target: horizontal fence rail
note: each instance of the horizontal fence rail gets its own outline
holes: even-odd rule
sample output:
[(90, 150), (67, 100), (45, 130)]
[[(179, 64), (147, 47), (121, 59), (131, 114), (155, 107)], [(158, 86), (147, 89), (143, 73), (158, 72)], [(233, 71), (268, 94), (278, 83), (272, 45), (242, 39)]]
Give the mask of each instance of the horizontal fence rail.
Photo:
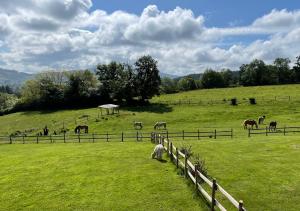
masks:
[(287, 126), (279, 128), (274, 128), (274, 129), (269, 127), (263, 128), (249, 128), (248, 131), (248, 137), (251, 137), (251, 135), (264, 135), (268, 136), (270, 134), (283, 134), (284, 136), (290, 133), (300, 133), (300, 127), (285, 127)]
[[(195, 185), (196, 190), (201, 193), (204, 198), (209, 202), (212, 211), (214, 211), (216, 207), (223, 211), (228, 210), (218, 201), (216, 192), (219, 191), (233, 206), (236, 210), (241, 211), (246, 211), (242, 200), (238, 201), (233, 198), (224, 188), (219, 185), (215, 179), (211, 180), (201, 173), (197, 164), (194, 165), (188, 158), (188, 156), (181, 152), (179, 148), (178, 148), (168, 139), (162, 134), (155, 133), (155, 134), (152, 138), (152, 142), (159, 143), (163, 144), (165, 150), (170, 158), (171, 162), (173, 162), (177, 168), (183, 169), (185, 177), (190, 179)], [(206, 191), (202, 184), (205, 183), (210, 189), (210, 191)]]
[[(229, 104), (231, 103), (231, 99), (206, 99), (204, 100), (192, 98), (190, 99), (168, 100), (155, 100), (152, 102), (158, 103), (172, 105), (198, 105), (217, 104)], [(278, 101), (286, 102), (299, 100), (300, 102), (300, 96), (274, 96), (270, 97), (254, 97), (257, 103), (258, 102), (280, 102)], [(241, 98), (243, 99), (235, 98), (237, 99), (237, 103), (249, 103), (249, 99), (253, 97), (248, 97), (250, 98)]]
[[(155, 132), (135, 131), (130, 132), (125, 132), (115, 133), (111, 132), (101, 133), (96, 133), (84, 134), (86, 133), (76, 134), (66, 133), (58, 135), (49, 135), (45, 136), (37, 135), (20, 135), (0, 136), (0, 144), (4, 144), (23, 143), (21, 144), (30, 143), (70, 143), (79, 142), (77, 143), (86, 142), (103, 142), (118, 141), (122, 142), (127, 141), (149, 141)], [(192, 138), (200, 140), (200, 138), (212, 138), (216, 139), (218, 137), (233, 137), (233, 129), (229, 130), (219, 130), (203, 131), (199, 130), (195, 131), (187, 131), (183, 130), (178, 132), (170, 132), (167, 130), (162, 130), (159, 132), (169, 138), (179, 138), (183, 140), (187, 140)]]

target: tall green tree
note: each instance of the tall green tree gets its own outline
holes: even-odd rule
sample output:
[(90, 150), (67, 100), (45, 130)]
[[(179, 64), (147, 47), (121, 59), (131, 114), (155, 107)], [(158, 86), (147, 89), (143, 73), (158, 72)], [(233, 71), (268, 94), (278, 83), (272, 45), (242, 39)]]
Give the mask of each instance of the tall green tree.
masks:
[(152, 58), (152, 57), (148, 55), (149, 56), (143, 56), (140, 58), (135, 62), (136, 80), (135, 80), (137, 88), (138, 96), (142, 101), (144, 101), (151, 98), (155, 95), (159, 95), (159, 89), (161, 82), (161, 80), (159, 75), (159, 71), (157, 67), (157, 61)]
[(201, 78), (201, 87), (204, 88), (217, 88), (224, 87), (224, 80), (221, 74), (221, 73), (215, 71), (210, 69), (207, 69), (203, 74)]
[(177, 85), (179, 90), (184, 91), (193, 90), (197, 89), (197, 85), (195, 80), (193, 78), (189, 77), (185, 77), (183, 78), (178, 81), (178, 85)]
[(294, 67), (293, 66), (293, 70), (295, 77), (295, 82), (299, 83), (300, 81), (300, 56), (298, 56), (297, 58), (296, 56), (296, 61)]
[(76, 71), (68, 72), (67, 75), (68, 81), (67, 79), (67, 84), (65, 92), (65, 96), (67, 100), (71, 103), (76, 104), (88, 103), (90, 101), (84, 101), (93, 97), (97, 98), (96, 97), (99, 86), (99, 82), (91, 71), (87, 70), (84, 71)]
[(293, 70), (290, 69), (289, 64), (291, 62), (290, 59), (286, 58), (276, 58), (274, 62), (274, 65), (276, 69), (278, 76), (278, 80), (280, 84), (285, 84), (290, 83), (294, 81), (294, 77)]
[(240, 81), (242, 85), (251, 86), (259, 85), (263, 85), (270, 84), (269, 78), (269, 74), (268, 70), (269, 70), (264, 62), (264, 61), (256, 59), (249, 64), (243, 64), (240, 68)]
[(162, 93), (167, 94), (175, 93), (178, 92), (177, 84), (176, 80), (166, 77), (161, 79), (161, 88), (160, 88)]

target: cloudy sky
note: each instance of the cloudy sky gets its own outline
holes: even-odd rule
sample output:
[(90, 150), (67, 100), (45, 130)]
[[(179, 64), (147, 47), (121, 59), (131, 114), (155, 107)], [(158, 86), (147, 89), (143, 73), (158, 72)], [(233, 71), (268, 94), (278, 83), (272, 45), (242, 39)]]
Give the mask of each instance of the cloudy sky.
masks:
[(256, 58), (265, 60), (269, 64), (277, 57), (288, 57), (293, 61), (300, 53), (300, 1), (296, 0), (250, 0), (245, 1), (237, 0), (131, 0), (32, 0), (0, 0), (0, 67), (32, 73), (52, 69), (77, 69), (92, 68), (99, 63), (105, 63), (115, 60), (121, 62), (132, 63), (140, 56), (149, 54), (158, 60), (160, 70), (166, 73), (180, 75), (201, 72), (207, 68), (219, 69), (224, 68), (238, 69), (241, 64), (247, 63)]

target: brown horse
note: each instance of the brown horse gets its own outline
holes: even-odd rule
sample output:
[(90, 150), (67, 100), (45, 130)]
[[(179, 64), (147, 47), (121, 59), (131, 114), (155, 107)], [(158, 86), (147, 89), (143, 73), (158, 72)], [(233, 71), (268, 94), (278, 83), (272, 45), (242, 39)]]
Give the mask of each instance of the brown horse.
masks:
[(276, 131), (277, 123), (276, 121), (271, 121), (269, 124), (269, 131)]
[(244, 129), (247, 129), (248, 127), (249, 124), (253, 130), (253, 128), (254, 124), (257, 129), (258, 127), (258, 125), (256, 121), (251, 119), (248, 119), (243, 122)]
[(81, 130), (84, 130), (85, 133), (88, 133), (88, 126), (86, 125), (79, 125), (75, 128), (74, 132), (77, 134), (79, 134)]

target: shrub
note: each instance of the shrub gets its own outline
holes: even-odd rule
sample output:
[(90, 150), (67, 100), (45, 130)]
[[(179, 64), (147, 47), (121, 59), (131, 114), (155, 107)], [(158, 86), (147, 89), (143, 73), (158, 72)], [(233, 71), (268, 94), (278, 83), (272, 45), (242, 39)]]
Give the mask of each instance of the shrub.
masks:
[(193, 155), (192, 148), (191, 150), (192, 146), (188, 146), (184, 145), (180, 147), (180, 152), (181, 152), (187, 156), (187, 158), (191, 157)]

